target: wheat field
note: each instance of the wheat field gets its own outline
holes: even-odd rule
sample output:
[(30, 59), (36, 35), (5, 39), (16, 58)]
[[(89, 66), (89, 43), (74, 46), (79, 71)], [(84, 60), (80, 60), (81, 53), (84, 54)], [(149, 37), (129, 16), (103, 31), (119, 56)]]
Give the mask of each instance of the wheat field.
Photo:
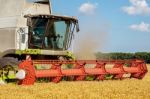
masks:
[[(0, 87), (0, 99), (150, 99), (150, 73), (148, 72), (145, 78), (142, 80), (128, 79), (120, 81), (121, 80), (117, 80), (97, 81), (92, 81), (72, 82), (61, 82), (57, 84), (51, 83), (36, 83), (35, 85), (31, 86), (19, 86), (14, 84), (2, 85)], [(150, 71), (150, 64), (148, 67)]]

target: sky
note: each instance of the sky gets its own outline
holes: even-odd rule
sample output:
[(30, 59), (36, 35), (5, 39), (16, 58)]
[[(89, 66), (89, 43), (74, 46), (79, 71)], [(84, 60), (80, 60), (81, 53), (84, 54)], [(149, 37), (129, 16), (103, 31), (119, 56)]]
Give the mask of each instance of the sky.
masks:
[[(53, 14), (65, 15), (70, 16), (75, 16), (78, 18), (80, 27), (80, 31), (79, 33), (75, 33), (75, 35), (73, 43), (73, 48), (75, 48), (86, 45), (84, 49), (90, 49), (94, 48), (96, 50), (94, 51), (107, 52), (141, 52), (146, 51), (150, 52), (150, 43), (149, 45), (150, 37), (150, 0), (51, 0), (52, 4), (52, 8)], [(83, 44), (81, 43), (84, 42)]]

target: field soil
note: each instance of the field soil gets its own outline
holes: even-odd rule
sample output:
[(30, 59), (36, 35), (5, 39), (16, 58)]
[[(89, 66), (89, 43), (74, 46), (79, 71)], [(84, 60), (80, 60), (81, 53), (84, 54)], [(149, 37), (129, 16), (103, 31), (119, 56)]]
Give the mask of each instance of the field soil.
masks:
[[(150, 72), (148, 72), (144, 79), (140, 80), (134, 79), (116, 80), (96, 81), (92, 81), (70, 82), (64, 81), (57, 84), (51, 83), (36, 83), (35, 85), (31, 86), (19, 86), (15, 84), (0, 85), (0, 99), (150, 99)], [(150, 65), (148, 65), (148, 69), (150, 70)]]

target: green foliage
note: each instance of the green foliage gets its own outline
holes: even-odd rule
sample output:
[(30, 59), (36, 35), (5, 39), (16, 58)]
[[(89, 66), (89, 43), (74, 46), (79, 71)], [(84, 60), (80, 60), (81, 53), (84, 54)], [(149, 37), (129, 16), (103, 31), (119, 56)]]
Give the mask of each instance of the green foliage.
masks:
[(94, 76), (86, 76), (86, 80), (89, 81), (93, 81), (94, 80)]
[(109, 60), (117, 60), (121, 59), (119, 60), (132, 59), (142, 59), (146, 61), (144, 62), (150, 63), (150, 52), (143, 52), (129, 53), (118, 53), (120, 52), (116, 53), (118, 52), (114, 53), (104, 53), (98, 52), (95, 54), (97, 59), (102, 59), (106, 60), (104, 59)]
[(135, 54), (135, 58), (140, 59), (142, 59), (146, 61), (144, 62), (150, 63), (150, 52), (138, 52), (136, 53)]
[(105, 77), (105, 79), (112, 79), (113, 75), (111, 74), (106, 74)]

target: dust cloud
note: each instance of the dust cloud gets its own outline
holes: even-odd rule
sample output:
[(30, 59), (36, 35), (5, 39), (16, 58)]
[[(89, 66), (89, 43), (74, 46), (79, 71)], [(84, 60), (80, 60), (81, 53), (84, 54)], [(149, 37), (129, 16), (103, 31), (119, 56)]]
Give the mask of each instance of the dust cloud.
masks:
[(82, 37), (81, 39), (76, 46), (75, 54), (78, 60), (79, 59), (83, 59), (81, 60), (88, 59), (96, 59), (95, 55), (94, 54), (95, 49), (96, 49), (98, 44), (94, 39), (94, 37), (86, 36), (86, 38)]
[(95, 60), (96, 58), (95, 54), (96, 52), (101, 50), (105, 45), (107, 41), (108, 37), (108, 33), (109, 32), (105, 31), (104, 27), (102, 30), (100, 26), (99, 28), (97, 27), (96, 29), (96, 27), (92, 29), (89, 28), (88, 31), (84, 32), (81, 31), (76, 38), (79, 38), (75, 40), (74, 48), (74, 52), (77, 59), (80, 60)]
[(102, 51), (105, 46), (108, 47), (106, 46), (109, 39), (109, 35), (107, 34), (109, 34), (110, 26), (111, 26), (109, 21), (108, 23), (108, 21), (104, 19), (100, 19), (100, 17), (92, 17), (94, 16), (90, 17), (86, 18), (88, 17), (81, 18), (83, 19), (78, 21), (82, 24), (80, 24), (80, 29), (81, 31), (75, 35), (74, 45), (73, 50), (74, 48), (74, 52), (73, 52), (78, 60), (95, 60), (96, 58), (95, 53), (99, 51)]

